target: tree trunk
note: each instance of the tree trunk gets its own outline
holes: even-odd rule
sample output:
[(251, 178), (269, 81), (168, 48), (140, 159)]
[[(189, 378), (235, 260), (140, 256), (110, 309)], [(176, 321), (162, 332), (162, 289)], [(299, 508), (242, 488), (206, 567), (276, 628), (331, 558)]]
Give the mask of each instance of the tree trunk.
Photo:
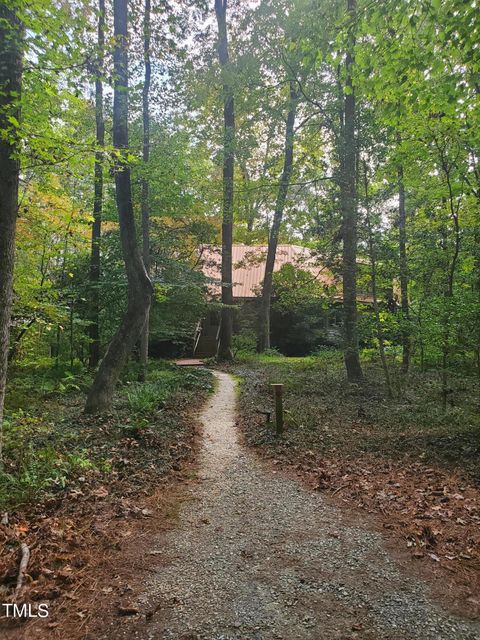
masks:
[(405, 190), (403, 176), (403, 168), (400, 164), (398, 171), (399, 201), (399, 215), (398, 219), (399, 235), (399, 260), (401, 305), (402, 319), (402, 372), (409, 373), (411, 346), (410, 341), (410, 333), (408, 328), (409, 318), (408, 285), (408, 276), (406, 246), (407, 239), (406, 232), (406, 221)]
[(389, 398), (393, 398), (393, 392), (389, 370), (385, 352), (385, 346), (383, 330), (381, 324), (380, 311), (378, 302), (377, 281), (377, 265), (375, 241), (370, 216), (370, 208), (367, 166), (365, 160), (363, 164), (364, 172), (364, 185), (365, 205), (366, 219), (368, 235), (368, 243), (370, 255), (372, 294), (377, 336), (379, 348), (379, 353), (385, 378)]
[[(142, 94), (143, 106), (143, 169), (145, 170), (149, 162), (150, 140), (150, 128), (149, 95), (151, 80), (150, 43), (150, 0), (145, 0), (144, 15), (144, 82)], [(142, 177), (141, 194), (142, 240), (143, 260), (147, 274), (150, 278), (150, 226), (149, 195), (149, 186), (148, 177)], [(139, 380), (143, 382), (146, 378), (148, 359), (149, 331), (149, 310), (148, 310), (144, 326), (142, 330), (140, 344), (140, 369)]]
[(102, 78), (104, 70), (105, 22), (105, 0), (99, 0), (98, 7), (97, 46), (98, 46), (96, 67), (95, 88), (96, 145), (94, 172), (94, 191), (93, 220), (91, 242), (90, 271), (90, 310), (91, 314), (89, 330), (90, 343), (89, 350), (89, 367), (93, 369), (97, 367), (100, 357), (100, 341), (99, 318), (100, 307), (99, 292), (101, 262), (100, 247), (103, 195), (103, 151), (105, 140), (105, 129), (103, 111), (103, 83)]
[(270, 316), (273, 275), (280, 228), (282, 220), (293, 167), (294, 135), (294, 129), (298, 98), (293, 81), (290, 84), (290, 102), (286, 122), (284, 156), (284, 164), (278, 190), (272, 225), (270, 232), (262, 291), (259, 324), (259, 331), (257, 345), (257, 351), (262, 352), (270, 348)]
[(226, 15), (227, 7), (227, 0), (215, 0), (215, 9), (218, 27), (218, 54), (223, 76), (224, 126), (223, 179), (223, 210), (222, 233), (222, 264), (221, 268), (222, 282), (222, 302), (223, 306), (221, 314), (220, 341), (217, 355), (220, 360), (230, 361), (233, 357), (231, 346), (233, 327), (232, 307), (233, 303), (232, 274), (233, 205), (234, 193), (235, 124), (234, 98), (233, 89), (228, 76), (230, 64), (229, 58)]
[(0, 131), (9, 133), (6, 137), (0, 136), (0, 343), (0, 465), (2, 461), (3, 427), (3, 417), (7, 372), (10, 328), (13, 294), (13, 280), (16, 224), (18, 204), (19, 166), (19, 155), (20, 147), (15, 121), (20, 120), (20, 110), (19, 106), (22, 77), (22, 49), (23, 33), (22, 26), (14, 11), (4, 4), (0, 4)]
[(126, 157), (128, 146), (128, 0), (114, 0), (114, 31), (115, 37), (114, 60), (114, 74), (113, 143), (120, 155), (115, 174), (116, 195), (122, 251), (125, 264), (128, 286), (128, 303), (125, 315), (105, 354), (88, 395), (85, 409), (85, 413), (97, 413), (110, 409), (116, 383), (132, 349), (139, 337), (148, 313), (152, 292), (152, 286), (144, 266), (137, 243), (131, 188), (130, 169)]
[[(474, 281), (474, 290), (477, 294), (477, 307), (479, 310), (476, 315), (478, 325), (480, 325), (480, 230), (478, 226), (474, 233), (475, 251), (474, 258), (474, 262), (476, 277)], [(476, 343), (474, 349), (475, 359), (477, 370), (477, 376), (480, 382), (480, 336), (477, 332)]]
[[(452, 184), (451, 173), (451, 167), (443, 152), (441, 156), (442, 167), (445, 174), (449, 194), (448, 201), (450, 217), (453, 223), (454, 241), (454, 248), (452, 257), (447, 272), (446, 284), (444, 292), (444, 302), (445, 306), (444, 319), (443, 343), (442, 348), (442, 402), (443, 410), (446, 411), (449, 391), (448, 386), (448, 371), (450, 351), (451, 318), (453, 305), (455, 277), (460, 251), (461, 235), (459, 221), (459, 213), (460, 201), (456, 202)], [(444, 247), (447, 252), (447, 240), (445, 236)]]
[[(351, 74), (351, 69), (353, 62), (354, 35), (351, 35), (345, 62), (346, 68), (346, 80), (344, 104), (344, 133), (342, 142), (343, 170), (341, 177), (341, 200), (343, 219), (343, 296), (344, 318), (344, 354), (347, 376), (350, 383), (364, 379), (360, 363), (358, 347), (357, 308), (357, 267), (356, 263), (357, 251), (357, 200), (356, 167), (355, 97)], [(347, 5), (349, 17), (352, 22), (351, 29), (352, 34), (356, 8), (356, 0), (347, 0)]]

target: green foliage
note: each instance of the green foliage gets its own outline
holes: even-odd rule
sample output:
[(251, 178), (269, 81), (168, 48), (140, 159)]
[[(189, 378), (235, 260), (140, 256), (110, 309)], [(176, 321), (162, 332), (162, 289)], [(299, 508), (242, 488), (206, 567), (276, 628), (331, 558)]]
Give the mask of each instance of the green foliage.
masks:
[(235, 359), (241, 358), (256, 352), (256, 345), (257, 341), (256, 332), (252, 329), (247, 329), (233, 336), (232, 341), (232, 348)]
[(152, 308), (151, 329), (151, 339), (159, 341), (191, 341), (198, 320), (206, 314), (207, 308), (207, 302), (205, 292), (205, 278), (202, 274), (194, 270), (187, 264), (182, 264), (175, 260), (165, 257), (162, 261), (162, 299), (156, 298)]
[(333, 297), (337, 290), (335, 285), (327, 285), (318, 277), (298, 266), (291, 264), (284, 264), (280, 270), (274, 273), (274, 289), (276, 300), (276, 309), (288, 311), (294, 308), (301, 310), (302, 308), (315, 304), (320, 308), (326, 310), (332, 301)]
[[(259, 354), (251, 350), (240, 351), (235, 354), (235, 361), (238, 363), (244, 363), (249, 365), (256, 362), (273, 363), (279, 361), (283, 361), (286, 357), (274, 348), (270, 348)], [(289, 358), (289, 361), (293, 362), (297, 358)]]
[[(229, 22), (232, 65), (229, 80), (234, 84), (237, 116), (234, 232), (239, 242), (266, 243), (282, 165), (284, 120), (288, 106), (288, 80), (298, 82), (301, 115), (295, 135), (294, 174), (279, 238), (308, 245), (335, 277), (341, 277), (341, 210), (339, 198), (341, 141), (340, 106), (347, 92), (342, 62), (347, 43), (355, 30), (353, 85), (357, 103), (359, 158), (369, 169), (370, 208), (382, 311), (381, 323), (389, 347), (398, 343), (406, 332), (411, 337), (414, 357), (438, 366), (446, 350), (450, 363), (462, 361), (468, 371), (478, 367), (479, 277), (479, 200), (478, 165), (480, 100), (475, 78), (479, 67), (476, 12), (478, 3), (407, 1), (401, 4), (359, 1), (356, 22), (351, 25), (341, 1), (277, 0), (231, 7)], [(96, 4), (77, 6), (44, 0), (32, 4), (14, 3), (26, 27), (26, 58), (21, 120), (10, 123), (22, 138), (22, 171), (11, 348), (12, 362), (87, 362), (90, 318), (89, 252), (95, 144), (95, 112), (86, 85), (94, 79)], [(219, 242), (221, 198), (221, 95), (213, 35), (198, 32), (197, 22), (187, 25), (171, 7), (166, 7), (153, 18), (153, 84), (157, 103), (151, 110), (150, 161), (142, 164), (141, 82), (130, 84), (130, 147), (127, 160), (132, 172), (134, 206), (138, 216), (142, 178), (149, 181), (152, 266), (156, 294), (151, 313), (151, 336), (161, 353), (189, 348), (196, 323), (206, 310), (205, 283), (197, 269), (198, 246)], [(324, 342), (339, 342), (338, 330), (327, 336), (320, 320), (335, 292), (321, 287), (300, 269), (286, 267), (275, 278), (277, 301), (274, 310), (293, 341), (297, 335), (305, 354)], [(126, 306), (126, 283), (119, 241), (112, 166), (119, 151), (111, 148), (106, 137), (104, 183), (100, 324), (102, 349), (108, 343)], [(383, 291), (393, 287), (398, 302), (399, 261), (398, 257), (397, 196), (399, 164), (402, 168), (407, 202), (408, 272), (411, 306), (408, 320), (384, 298)], [(371, 295), (368, 242), (365, 224), (366, 204), (359, 171), (359, 292)], [(134, 78), (141, 64), (140, 14), (132, 12), (131, 60)], [(375, 330), (367, 313), (361, 322), (362, 343), (375, 344)], [(188, 25), (199, 48), (192, 50), (179, 34)], [(108, 86), (110, 38), (107, 32), (107, 67), (104, 82)], [(169, 50), (168, 60), (155, 60), (155, 51)], [(446, 294), (446, 280), (452, 271), (453, 295)], [(106, 131), (111, 129), (111, 111), (105, 104)], [(281, 348), (292, 353), (291, 344)]]
[(271, 310), (272, 341), (284, 355), (305, 355), (313, 352), (323, 344), (338, 341), (338, 335), (330, 325), (332, 319), (337, 313), (334, 304), (335, 285), (326, 284), (319, 278), (297, 266), (287, 264), (274, 274), (274, 291), (275, 299)]
[(145, 415), (150, 414), (163, 407), (179, 391), (187, 393), (198, 391), (210, 391), (212, 387), (212, 376), (209, 370), (201, 368), (182, 368), (164, 361), (155, 361), (150, 365), (148, 373), (148, 382), (140, 383), (135, 380), (137, 373), (137, 368), (132, 366), (126, 380), (125, 395), (128, 406), (135, 414)]
[(17, 364), (11, 375), (12, 379), (7, 387), (6, 404), (7, 411), (16, 411), (36, 406), (44, 397), (55, 398), (60, 398), (73, 392), (77, 392), (86, 390), (91, 380), (90, 376), (81, 363), (76, 362), (73, 367), (64, 363), (54, 366), (50, 358), (45, 358), (32, 363)]
[[(102, 441), (98, 447), (92, 446), (92, 435), (88, 433), (89, 443), (87, 447), (82, 426), (78, 424), (79, 396), (78, 387), (84, 388), (86, 383), (82, 366), (78, 365), (71, 371), (66, 367), (54, 370), (48, 361), (41, 366), (17, 369), (16, 376), (10, 382), (7, 398), (7, 412), (4, 427), (4, 467), (0, 474), (0, 509), (11, 508), (30, 501), (37, 496), (63, 490), (74, 477), (83, 475), (90, 470), (101, 473), (110, 473), (112, 468), (108, 453), (108, 443)], [(146, 425), (161, 431), (163, 420), (157, 412), (169, 403), (179, 404), (185, 400), (205, 395), (213, 389), (213, 377), (208, 369), (182, 369), (162, 360), (149, 364), (148, 383), (137, 383), (138, 369), (135, 365), (127, 371), (116, 401), (119, 423), (111, 432), (114, 442), (128, 435), (135, 438)], [(105, 438), (97, 424), (94, 431), (99, 432), (93, 439)]]
[(168, 397), (168, 393), (167, 389), (158, 387), (157, 384), (151, 383), (147, 383), (141, 384), (139, 383), (132, 386), (127, 393), (127, 398), (129, 407), (133, 412), (141, 414), (148, 414), (159, 408), (162, 404), (164, 400), (164, 397)]
[(53, 421), (47, 421), (44, 417), (31, 415), (21, 410), (14, 413), (9, 413), (4, 425), (4, 445), (5, 467), (0, 474), (0, 507), (5, 508), (11, 504), (17, 504), (30, 501), (35, 495), (47, 490), (51, 492), (65, 487), (68, 478), (72, 475), (94, 467), (87, 450), (79, 446), (73, 451), (65, 450), (61, 438), (57, 442), (51, 438), (54, 430)]

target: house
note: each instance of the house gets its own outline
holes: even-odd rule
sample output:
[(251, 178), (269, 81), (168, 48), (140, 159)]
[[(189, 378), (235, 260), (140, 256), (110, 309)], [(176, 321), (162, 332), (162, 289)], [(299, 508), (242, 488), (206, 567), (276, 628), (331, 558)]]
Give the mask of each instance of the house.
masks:
[[(239, 312), (236, 316), (233, 330), (237, 332), (246, 326), (254, 326), (258, 310), (258, 303), (265, 271), (265, 264), (267, 252), (267, 246), (237, 245), (232, 246), (232, 257), (233, 271), (232, 275), (234, 303), (239, 306)], [(326, 266), (320, 265), (309, 249), (301, 246), (284, 244), (277, 247), (274, 272), (279, 271), (285, 264), (291, 264), (310, 273), (319, 282), (329, 288), (335, 287), (338, 291), (333, 295), (337, 303), (332, 313), (325, 314), (322, 320), (327, 335), (332, 343), (338, 342), (340, 335), (341, 314), (339, 308), (342, 297), (341, 283)], [(198, 324), (194, 341), (194, 357), (207, 357), (216, 355), (218, 346), (220, 315), (217, 311), (212, 311)], [(211, 300), (221, 300), (221, 249), (213, 246), (203, 246), (200, 251), (200, 262), (202, 270), (208, 281), (208, 292)], [(274, 322), (271, 330), (275, 329)]]

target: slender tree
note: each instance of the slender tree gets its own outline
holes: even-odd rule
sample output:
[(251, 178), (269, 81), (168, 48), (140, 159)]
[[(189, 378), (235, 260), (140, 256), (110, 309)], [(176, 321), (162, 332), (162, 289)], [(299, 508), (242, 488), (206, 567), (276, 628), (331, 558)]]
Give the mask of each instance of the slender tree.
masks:
[(410, 335), (408, 330), (409, 314), (407, 257), (406, 247), (407, 243), (406, 220), (406, 212), (405, 191), (403, 170), (403, 166), (399, 164), (398, 173), (398, 192), (399, 198), (398, 219), (399, 241), (399, 261), (400, 283), (400, 289), (402, 320), (402, 369), (404, 373), (408, 372), (410, 364)]
[(285, 130), (284, 162), (277, 195), (272, 226), (270, 232), (262, 291), (257, 348), (260, 352), (270, 348), (270, 315), (273, 275), (280, 228), (282, 221), (293, 167), (294, 149), (294, 131), (296, 114), (298, 103), (298, 94), (295, 87), (295, 82), (291, 80), (289, 94), (289, 107), (286, 121)]
[(382, 327), (378, 297), (377, 274), (377, 255), (374, 235), (372, 225), (370, 207), (369, 187), (367, 162), (363, 160), (364, 188), (365, 216), (367, 231), (370, 262), (370, 267), (373, 307), (379, 351), (381, 361), (387, 387), (388, 396), (392, 399), (393, 395), (392, 384), (385, 351), (385, 340)]
[(100, 359), (100, 338), (99, 315), (100, 310), (99, 293), (99, 287), (101, 263), (100, 247), (103, 197), (103, 150), (105, 142), (105, 129), (103, 109), (103, 85), (105, 34), (105, 0), (99, 0), (98, 5), (97, 40), (97, 57), (95, 67), (95, 111), (96, 133), (96, 146), (94, 170), (94, 191), (93, 218), (91, 242), (90, 269), (90, 290), (91, 322), (89, 328), (90, 345), (89, 352), (89, 368), (96, 368)]
[(130, 168), (126, 157), (128, 149), (128, 0), (114, 0), (114, 34), (115, 38), (114, 59), (114, 75), (113, 142), (118, 158), (115, 174), (116, 198), (120, 230), (120, 237), (128, 284), (128, 302), (127, 309), (119, 328), (111, 341), (97, 373), (88, 395), (85, 409), (85, 413), (97, 413), (107, 410), (111, 404), (116, 383), (138, 338), (145, 323), (151, 300), (152, 286), (145, 269), (137, 243), (134, 214), (133, 210)]
[(349, 18), (349, 33), (347, 50), (345, 58), (345, 67), (344, 108), (342, 146), (341, 197), (341, 202), (343, 221), (343, 296), (344, 318), (344, 356), (348, 381), (352, 382), (361, 380), (363, 376), (358, 349), (357, 307), (357, 183), (356, 177), (357, 161), (357, 150), (355, 124), (356, 101), (352, 79), (352, 66), (354, 62), (354, 50), (355, 38), (354, 29), (356, 14), (356, 0), (347, 0), (347, 10)]
[[(445, 273), (443, 290), (444, 306), (442, 317), (442, 403), (444, 411), (447, 407), (449, 388), (448, 388), (449, 362), (451, 351), (451, 338), (452, 332), (451, 321), (454, 310), (454, 301), (455, 279), (461, 247), (461, 232), (459, 220), (459, 212), (461, 204), (461, 200), (455, 192), (454, 181), (454, 165), (448, 157), (446, 147), (435, 136), (434, 140), (439, 156), (439, 163), (444, 176), (448, 193), (448, 198), (443, 197), (442, 201), (447, 211), (454, 230), (449, 230), (446, 223), (441, 229), (442, 243), (442, 248), (445, 255)], [(453, 232), (453, 240), (448, 238)]]
[(222, 264), (221, 268), (222, 286), (222, 302), (223, 306), (221, 314), (220, 341), (217, 357), (221, 360), (232, 360), (231, 344), (233, 328), (232, 306), (233, 302), (232, 273), (233, 206), (234, 198), (234, 169), (235, 147), (235, 120), (234, 93), (230, 76), (230, 64), (228, 48), (227, 17), (227, 0), (215, 0), (215, 10), (218, 28), (218, 56), (222, 71), (224, 126), (223, 171), (223, 210), (222, 233)]
[(10, 2), (9, 5), (0, 4), (0, 132), (0, 203), (0, 464), (2, 459), (3, 415), (7, 373), (11, 315), (12, 307), (16, 224), (18, 204), (19, 170), (19, 142), (18, 125), (20, 117), (20, 96), (22, 81), (22, 26)]
[[(144, 39), (144, 81), (142, 93), (143, 113), (143, 156), (144, 170), (147, 166), (149, 161), (150, 145), (150, 122), (149, 99), (151, 80), (150, 39), (150, 17), (151, 5), (150, 0), (145, 0), (143, 33)], [(150, 220), (149, 197), (149, 184), (148, 179), (145, 175), (142, 179), (141, 190), (142, 247), (143, 260), (147, 274), (150, 278)], [(148, 362), (149, 334), (149, 310), (148, 310), (140, 341), (140, 381), (145, 381)]]

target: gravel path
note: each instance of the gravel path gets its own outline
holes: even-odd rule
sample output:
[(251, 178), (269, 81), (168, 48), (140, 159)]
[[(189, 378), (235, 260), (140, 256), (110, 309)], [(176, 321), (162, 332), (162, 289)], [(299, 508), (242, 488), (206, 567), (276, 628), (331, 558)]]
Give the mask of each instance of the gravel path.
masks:
[(192, 497), (181, 506), (178, 526), (155, 540), (155, 551), (162, 556), (162, 567), (154, 573), (140, 601), (141, 609), (155, 611), (148, 622), (140, 621), (118, 632), (117, 638), (216, 640), (316, 640), (353, 639), (480, 640), (480, 623), (455, 618), (433, 602), (427, 585), (405, 574), (385, 548), (379, 535), (371, 531), (362, 523), (353, 526), (340, 510), (325, 503), (320, 495), (310, 492), (295, 481), (272, 471), (239, 444), (234, 426), (235, 389), (233, 379), (227, 374), (217, 372), (218, 389), (201, 415), (204, 428), (204, 445), (200, 457), (199, 478), (192, 490)]

